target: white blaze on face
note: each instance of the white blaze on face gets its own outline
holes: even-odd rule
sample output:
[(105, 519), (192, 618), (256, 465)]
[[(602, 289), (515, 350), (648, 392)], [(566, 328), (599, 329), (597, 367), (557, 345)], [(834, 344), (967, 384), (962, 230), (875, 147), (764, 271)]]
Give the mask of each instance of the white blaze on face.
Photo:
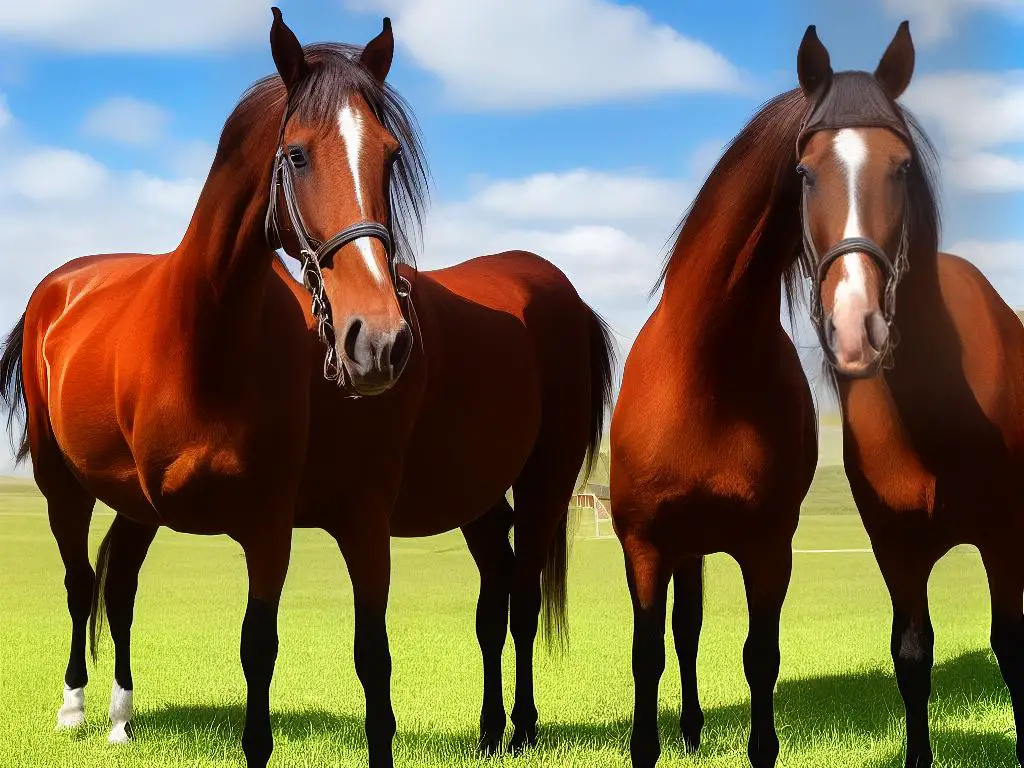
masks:
[[(833, 141), (834, 150), (847, 182), (848, 213), (843, 235), (844, 239), (864, 236), (861, 219), (860, 200), (860, 182), (862, 171), (868, 159), (867, 143), (858, 129), (844, 129), (837, 132)], [(843, 320), (854, 312), (859, 319), (867, 309), (867, 255), (855, 252), (842, 256), (841, 263), (843, 272), (835, 291), (835, 304), (833, 310), (833, 318), (837, 331), (841, 331)]]
[[(361, 216), (365, 221), (366, 213), (360, 170), (360, 159), (363, 134), (363, 121), (361, 116), (347, 102), (338, 112), (339, 132), (345, 144), (349, 166), (354, 183), (356, 199)], [(373, 253), (371, 238), (364, 237), (356, 240), (355, 244), (359, 249), (369, 272), (378, 283), (382, 285), (386, 282)]]

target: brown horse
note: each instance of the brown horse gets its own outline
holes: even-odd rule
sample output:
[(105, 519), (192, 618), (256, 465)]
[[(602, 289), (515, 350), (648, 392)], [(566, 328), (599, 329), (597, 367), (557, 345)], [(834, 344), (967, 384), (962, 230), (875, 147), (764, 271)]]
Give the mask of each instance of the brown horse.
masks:
[[(379, 391), (395, 382), (408, 356), (411, 334), (392, 281), (382, 224), (388, 208), (380, 196), (353, 194), (353, 151), (338, 137), (367, 124), (360, 160), (384, 177), (399, 143), (372, 117), (392, 99), (381, 84), (392, 54), (389, 31), (366, 46), (360, 67), (335, 67), (329, 48), (305, 53), (275, 8), (270, 45), (280, 76), (258, 83), (229, 116), (191, 222), (178, 248), (164, 255), (118, 254), (78, 258), (50, 273), (35, 289), (23, 317), (9, 337), (0, 364), (0, 388), (11, 417), (24, 404), (26, 419), (18, 458), (31, 455), (35, 480), (47, 501), (49, 520), (65, 567), (72, 640), (58, 727), (74, 727), (84, 721), (85, 638), (95, 577), (89, 561), (87, 536), (96, 499), (117, 509), (126, 527), (152, 531), (161, 525), (192, 534), (229, 534), (244, 550), (249, 580), (248, 604), (241, 633), (241, 660), (248, 688), (243, 747), (249, 766), (265, 766), (273, 749), (268, 695), (277, 651), (277, 608), (289, 561), (291, 534), (307, 449), (312, 341), (302, 307), (274, 270), (275, 257), (266, 235), (265, 221), (275, 219), (279, 189), (287, 206), (293, 230), (305, 244), (310, 284), (345, 325), (336, 365), (356, 391)], [(114, 740), (127, 738), (122, 710), (130, 706), (131, 682), (123, 679), (113, 690)], [(339, 233), (314, 248), (307, 232)]]
[(1024, 563), (1019, 552), (1024, 536), (1024, 328), (982, 274), (964, 259), (939, 252), (939, 219), (929, 173), (935, 158), (926, 138), (896, 101), (911, 81), (915, 56), (908, 25), (902, 24), (874, 73), (832, 73), (828, 53), (811, 28), (799, 52), (800, 82), (814, 107), (797, 146), (804, 187), (805, 266), (814, 280), (812, 313), (840, 400), (844, 426), (844, 463), (851, 488), (891, 598), (893, 609), (891, 648), (897, 682), (906, 708), (907, 767), (916, 768), (933, 765), (927, 717), (934, 639), (928, 608), (927, 581), (936, 561), (956, 544), (971, 544), (979, 548), (989, 580), (992, 610), (991, 643), (1010, 694), (1018, 732), (1017, 761), (1024, 761), (1024, 745), (1019, 736), (1024, 714)]
[(749, 630), (742, 657), (751, 693), (751, 728), (748, 752), (752, 766), (774, 766), (780, 748), (774, 724), (773, 691), (780, 667), (779, 634), (780, 615), (792, 571), (792, 542), (802, 501), (812, 481), (817, 459), (816, 415), (810, 391), (795, 348), (781, 325), (781, 281), (785, 275), (792, 290), (799, 275), (793, 265), (800, 240), (799, 220), (793, 214), (800, 195), (791, 155), (805, 100), (797, 90), (769, 102), (735, 138), (705, 182), (684, 221), (662, 276), (664, 294), (630, 351), (611, 427), (611, 512), (623, 550), (634, 615), (632, 658), (635, 698), (630, 748), (633, 766), (654, 766), (659, 756), (658, 685), (665, 666), (665, 623), (669, 581), (675, 580), (672, 625), (682, 684), (681, 730), (686, 749), (698, 750), (704, 719), (698, 696), (696, 662), (703, 611), (703, 556), (717, 552), (728, 552), (741, 566), (748, 601)]
[[(557, 268), (531, 253), (508, 252), (417, 275), (405, 266), (394, 275), (402, 288), (412, 285), (408, 304), (417, 338), (401, 379), (386, 393), (354, 400), (348, 383), (343, 390), (320, 374), (325, 364), (317, 348), (311, 349), (306, 368), (312, 371), (309, 430), (295, 526), (323, 528), (335, 537), (349, 568), (355, 601), (355, 664), (366, 694), (366, 728), (371, 766), (391, 766), (395, 720), (390, 701), (390, 659), (385, 621), (390, 575), (389, 536), (426, 536), (461, 527), (482, 578), (475, 625), (485, 663), (479, 746), (486, 753), (503, 744), (506, 719), (502, 693), (501, 658), (509, 623), (517, 652), (512, 751), (536, 743), (538, 714), (534, 703), (532, 661), (540, 609), (548, 639), (562, 637), (566, 626), (567, 510), (582, 462), (597, 450), (611, 390), (611, 341), (606, 327)], [(131, 690), (130, 631), (139, 570), (158, 527), (119, 514), (100, 547), (92, 617), (102, 616), (104, 598), (115, 647), (115, 690)], [(423, 169), (418, 141), (397, 98), (392, 98), (376, 113), (360, 112), (357, 130), (341, 133), (345, 148), (376, 146), (389, 124), (403, 127), (403, 155), (411, 170)], [(363, 151), (349, 165), (358, 194), (386, 198), (387, 179), (380, 156)], [(335, 295), (313, 300), (277, 261), (273, 275), (294, 298), (295, 310), (314, 315), (317, 300), (330, 307)], [(340, 72), (362, 67), (377, 40), (363, 52), (333, 46), (329, 65)], [(376, 73), (382, 81), (390, 65), (393, 40), (388, 25), (381, 35), (388, 51)], [(117, 709), (113, 734), (126, 733), (132, 701)], [(403, 197), (412, 213), (419, 210), (419, 185), (405, 183)], [(284, 227), (284, 249), (295, 254), (300, 245)], [(305, 50), (327, 61), (328, 51), (319, 45)], [(350, 357), (346, 341), (337, 354), (343, 364)], [(515, 511), (504, 498), (510, 486), (514, 492)], [(417, 172), (392, 181), (420, 179)], [(514, 523), (515, 551), (508, 541)], [(320, 161), (310, 152), (310, 169)]]

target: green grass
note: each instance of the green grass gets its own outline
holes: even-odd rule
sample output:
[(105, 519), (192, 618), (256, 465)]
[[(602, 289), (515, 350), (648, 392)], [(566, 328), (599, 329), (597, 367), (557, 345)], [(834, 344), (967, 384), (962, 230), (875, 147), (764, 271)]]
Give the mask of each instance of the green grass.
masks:
[[(237, 652), (246, 588), (241, 552), (230, 540), (160, 532), (142, 574), (133, 641), (137, 741), (123, 748), (109, 747), (105, 739), (113, 658), (109, 639), (87, 689), (88, 726), (77, 735), (53, 731), (69, 641), (62, 567), (37, 494), (31, 486), (0, 484), (0, 692), (0, 766), (90, 767), (95, 766), (236, 766), (244, 764), (239, 743), (245, 690)], [(902, 710), (888, 656), (890, 605), (876, 564), (869, 553), (798, 554), (782, 627), (782, 671), (777, 693), (777, 721), (783, 746), (779, 766), (902, 767)], [(400, 766), (481, 766), (474, 753), (481, 687), (481, 665), (473, 624), (478, 575), (458, 533), (424, 540), (395, 540), (389, 625), (394, 666), (392, 691), (399, 726), (395, 757)], [(627, 766), (632, 693), (630, 666), (631, 615), (617, 540), (576, 540), (571, 561), (570, 608), (572, 643), (567, 657), (553, 658), (538, 648), (535, 685), (541, 718), (541, 745), (527, 757), (488, 761), (487, 766)], [(272, 693), (276, 750), (272, 764), (280, 766), (364, 766), (363, 695), (352, 666), (352, 594), (340, 555), (324, 533), (299, 530), (283, 598), (280, 653)], [(993, 768), (1013, 765), (1013, 723), (1009, 700), (987, 646), (989, 604), (979, 557), (972, 549), (957, 549), (938, 565), (929, 588), (937, 641), (931, 720), (938, 767)], [(700, 758), (682, 754), (675, 725), (680, 682), (669, 637), (669, 665), (661, 685), (664, 766), (745, 766), (747, 691), (740, 661), (747, 621), (738, 566), (725, 556), (709, 557), (705, 622), (698, 666), (707, 719)], [(806, 506), (795, 544), (796, 549), (855, 549), (868, 546), (840, 469), (822, 469)], [(506, 705), (511, 709), (513, 658), (509, 641), (505, 657)], [(92, 548), (110, 522), (107, 513), (96, 513)]]

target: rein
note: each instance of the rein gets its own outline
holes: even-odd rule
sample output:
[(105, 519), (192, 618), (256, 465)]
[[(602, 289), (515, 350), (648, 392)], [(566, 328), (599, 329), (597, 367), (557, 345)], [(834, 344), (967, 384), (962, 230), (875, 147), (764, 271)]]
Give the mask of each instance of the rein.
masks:
[(294, 173), (308, 163), (301, 147), (284, 145), (284, 130), (292, 112), (291, 105), (286, 103), (272, 168), (270, 198), (265, 221), (265, 235), (272, 248), (276, 241), (284, 249), (280, 231), (277, 196), (282, 193), (292, 229), (298, 242), (303, 285), (312, 297), (311, 313), (317, 322), (317, 336), (326, 348), (322, 374), (326, 380), (334, 383), (351, 398), (360, 398), (347, 380), (343, 363), (339, 360), (329, 299), (326, 295), (322, 266), (341, 248), (361, 238), (368, 237), (376, 238), (383, 245), (393, 286), (400, 305), (409, 319), (415, 334), (419, 333), (419, 323), (411, 297), (412, 284), (404, 277), (398, 274), (391, 223), (391, 213), (389, 209), (387, 226), (371, 220), (359, 221), (343, 229), (322, 243), (309, 234), (300, 210), (294, 186)]
[(801, 222), (804, 254), (811, 264), (815, 264), (815, 281), (811, 296), (810, 316), (823, 351), (830, 365), (835, 367), (837, 361), (831, 348), (825, 326), (821, 289), (829, 268), (839, 259), (851, 253), (863, 253), (871, 257), (882, 272), (885, 282), (882, 311), (888, 331), (886, 346), (882, 353), (882, 368), (889, 369), (893, 367), (892, 354), (898, 341), (898, 332), (895, 326), (896, 302), (896, 291), (900, 281), (909, 270), (909, 222), (908, 197), (904, 187), (904, 207), (899, 244), (895, 258), (891, 260), (883, 248), (869, 238), (855, 237), (842, 239), (821, 256), (816, 249), (810, 229), (808, 213), (808, 182), (804, 178), (801, 195)]

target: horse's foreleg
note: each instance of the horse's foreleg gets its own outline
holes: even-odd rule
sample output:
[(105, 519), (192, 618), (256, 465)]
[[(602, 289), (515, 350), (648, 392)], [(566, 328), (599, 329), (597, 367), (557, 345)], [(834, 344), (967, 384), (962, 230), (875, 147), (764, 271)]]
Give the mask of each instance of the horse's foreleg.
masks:
[(630, 748), (632, 768), (652, 768), (656, 765), (661, 751), (658, 727), (658, 689), (665, 666), (665, 629), (668, 586), (671, 574), (658, 548), (649, 542), (628, 536), (622, 539), (625, 561), (627, 581), (633, 608), (632, 671), (634, 682), (634, 704)]
[(366, 696), (365, 727), (368, 749), (368, 764), (370, 768), (393, 768), (393, 741), (396, 730), (396, 721), (391, 701), (390, 684), (392, 665), (386, 623), (386, 614), (390, 583), (390, 531), (386, 513), (372, 513), (360, 518), (357, 524), (336, 536), (351, 577), (355, 609), (354, 654), (356, 672)]
[(749, 628), (743, 651), (744, 668), (751, 694), (751, 728), (748, 746), (748, 757), (753, 768), (772, 768), (776, 763), (781, 748), (774, 721), (774, 691), (780, 668), (780, 618), (791, 575), (792, 565), (791, 541), (785, 539), (772, 542), (740, 558), (748, 604)]
[(930, 619), (927, 595), (927, 581), (934, 562), (926, 558), (917, 557), (905, 547), (893, 546), (892, 551), (875, 546), (875, 551), (883, 576), (889, 589), (893, 607), (891, 650), (898, 687), (904, 702), (906, 718), (906, 768), (930, 768), (933, 763), (928, 720), (928, 701), (931, 689), (931, 674), (934, 658), (934, 633)]
[(240, 655), (247, 686), (247, 702), (242, 744), (248, 768), (265, 768), (273, 750), (273, 739), (271, 726), (269, 692), (278, 650), (277, 616), (280, 598), (288, 567), (292, 533), (290, 524), (249, 531), (240, 539), (245, 555), (249, 581), (248, 601), (241, 632)]
[(991, 645), (998, 662), (1002, 675), (1010, 693), (1017, 733), (1016, 751), (1017, 763), (1024, 766), (1024, 740), (1020, 731), (1024, 726), (1024, 613), (1021, 608), (1024, 597), (1024, 569), (1021, 565), (1019, 552), (999, 553), (985, 549), (983, 556), (990, 587), (992, 612)]

